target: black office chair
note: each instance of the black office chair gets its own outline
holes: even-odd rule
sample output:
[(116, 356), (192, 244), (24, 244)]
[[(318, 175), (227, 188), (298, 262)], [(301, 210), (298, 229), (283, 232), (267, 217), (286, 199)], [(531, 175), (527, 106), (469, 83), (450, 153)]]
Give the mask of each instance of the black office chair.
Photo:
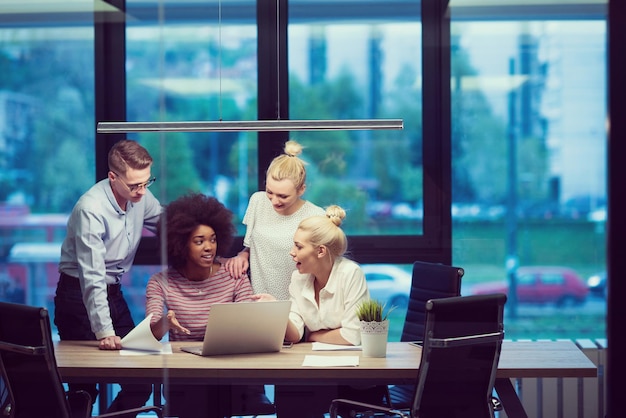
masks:
[[(58, 370), (51, 336), (50, 321), (47, 308), (0, 302), (0, 407), (0, 416), (14, 418), (32, 418), (37, 417), (58, 418), (90, 417), (92, 404), (90, 395), (85, 391), (66, 392)], [(162, 417), (161, 408), (154, 406), (138, 408), (99, 415), (100, 418), (108, 417), (129, 416), (139, 413), (154, 412), (158, 417)]]
[(416, 389), (410, 410), (403, 410), (342, 399), (334, 399), (330, 404), (330, 418), (336, 417), (338, 408), (351, 407), (351, 416), (372, 416), (376, 414), (397, 415), (404, 417), (435, 418), (494, 418), (492, 395), (504, 332), (503, 315), (506, 296), (502, 294), (463, 296), (430, 300), (427, 304), (426, 330), (420, 365), (416, 380)]
[[(428, 262), (417, 261), (413, 264), (411, 288), (408, 307), (401, 337), (401, 341), (423, 341), (426, 321), (426, 303), (431, 299), (460, 296), (461, 280), (464, 274), (463, 268)], [(415, 385), (398, 385), (389, 387), (388, 394), (391, 407), (398, 409), (408, 409), (412, 402), (415, 389)]]
[[(413, 263), (412, 276), (412, 281), (405, 320), (401, 337), (401, 341), (423, 341), (426, 315), (426, 302), (431, 299), (456, 296), (460, 295), (461, 280), (465, 271), (459, 267), (455, 267), (442, 264), (417, 261)], [(355, 390), (340, 393), (341, 397), (353, 400), (374, 399), (382, 400), (388, 406), (398, 409), (406, 409), (410, 407), (415, 389), (415, 385), (398, 385), (387, 387), (383, 385), (368, 389), (367, 391)], [(343, 411), (341, 415), (346, 415)]]

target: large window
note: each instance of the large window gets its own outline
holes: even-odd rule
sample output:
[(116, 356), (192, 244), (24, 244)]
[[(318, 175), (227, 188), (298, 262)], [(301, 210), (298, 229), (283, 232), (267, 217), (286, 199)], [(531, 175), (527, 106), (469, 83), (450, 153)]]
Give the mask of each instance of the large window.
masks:
[[(102, 175), (99, 167), (106, 166), (106, 141), (95, 135), (96, 104), (104, 98), (123, 96), (123, 104), (104, 100), (107, 110), (123, 109), (128, 121), (253, 120), (276, 111), (292, 119), (403, 118), (403, 131), (355, 131), (275, 133), (155, 134), (128, 135), (146, 145), (156, 158), (154, 192), (165, 204), (190, 189), (216, 196), (236, 213), (239, 233), (249, 194), (263, 188), (264, 169), (289, 136), (303, 142), (311, 173), (306, 197), (321, 205), (337, 203), (348, 208), (351, 252), (361, 264), (397, 264), (407, 273), (412, 260), (443, 262), (465, 267), (464, 294), (483, 281), (516, 285), (516, 268), (536, 266), (571, 268), (583, 282), (596, 273), (601, 286), (605, 255), (605, 212), (606, 24), (601, 5), (503, 6), (476, 7), (466, 2), (453, 2), (450, 14), (439, 13), (436, 1), (332, 1), (204, 2), (127, 0), (123, 45), (100, 26), (121, 25), (120, 19), (94, 19), (94, 6), (107, 7), (107, 2), (85, 1), (87, 9), (57, 13), (0, 8), (0, 235), (0, 299), (52, 306), (59, 246), (64, 236), (64, 222), (77, 198)], [(604, 298), (587, 295), (583, 309), (511, 302), (513, 318), (531, 312), (530, 335), (541, 327), (550, 336), (603, 336)], [(142, 318), (144, 285), (151, 272), (162, 267), (153, 237), (147, 237), (128, 285), (137, 320)], [(121, 90), (114, 78), (102, 88), (97, 75), (103, 58), (124, 74)], [(516, 327), (510, 318), (508, 336), (515, 337)], [(553, 316), (552, 309), (569, 317)], [(102, 38), (111, 40), (104, 50)], [(444, 17), (452, 17), (449, 29)]]
[[(404, 129), (400, 131), (340, 131), (291, 134), (307, 146), (306, 153), (313, 163), (308, 197), (322, 206), (340, 201), (350, 211), (348, 230), (352, 235), (422, 235), (423, 197), (421, 84), (421, 31), (420, 16), (398, 11), (408, 22), (363, 15), (362, 9), (358, 16), (338, 21), (331, 16), (304, 22), (296, 16), (290, 20), (289, 33), (290, 117), (294, 119), (356, 119), (399, 118), (404, 120)], [(369, 1), (356, 9), (369, 7)]]
[(606, 22), (595, 15), (572, 17), (573, 8), (564, 6), (560, 13), (542, 20), (520, 19), (505, 8), (488, 10), (478, 19), (468, 19), (469, 10), (452, 8), (451, 47), (453, 260), (467, 269), (463, 280), (465, 293), (478, 293), (488, 289), (509, 291), (507, 335), (514, 338), (604, 337), (606, 304), (603, 279), (605, 275), (606, 168)]
[(92, 14), (79, 12), (63, 14), (50, 13), (47, 20), (41, 21), (41, 15), (21, 7), (0, 4), (0, 74), (0, 196), (0, 300), (33, 304), (53, 308), (52, 297), (58, 277), (56, 267), (60, 252), (60, 243), (64, 237), (66, 218), (78, 196), (94, 183), (94, 38)]

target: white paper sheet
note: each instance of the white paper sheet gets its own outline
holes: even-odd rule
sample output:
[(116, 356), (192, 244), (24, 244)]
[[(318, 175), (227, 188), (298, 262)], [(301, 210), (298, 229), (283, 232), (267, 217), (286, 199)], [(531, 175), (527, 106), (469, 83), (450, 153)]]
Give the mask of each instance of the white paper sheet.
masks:
[(310, 355), (306, 355), (302, 364), (302, 366), (309, 367), (341, 367), (343, 366), (354, 367), (359, 365), (359, 356), (326, 356)]
[(156, 339), (152, 333), (150, 326), (150, 320), (153, 314), (151, 314), (128, 333), (121, 341), (123, 349), (119, 352), (129, 351), (128, 348), (132, 351), (142, 351), (146, 354), (159, 354), (163, 353), (163, 344)]
[(331, 344), (319, 342), (312, 342), (312, 350), (315, 351), (361, 351), (361, 346)]
[(163, 343), (160, 351), (149, 350), (125, 349), (120, 350), (120, 355), (125, 356), (132, 356), (151, 355), (173, 354), (172, 348), (170, 343)]

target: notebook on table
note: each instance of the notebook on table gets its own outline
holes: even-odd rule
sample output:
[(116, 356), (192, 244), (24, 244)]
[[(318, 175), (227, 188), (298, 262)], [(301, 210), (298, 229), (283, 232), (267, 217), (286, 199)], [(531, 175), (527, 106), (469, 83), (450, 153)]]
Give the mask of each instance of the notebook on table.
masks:
[(182, 351), (203, 356), (252, 353), (259, 353), (280, 351), (284, 338), (291, 305), (291, 301), (265, 301), (257, 302), (220, 303), (212, 305), (206, 327), (204, 339), (202, 345), (180, 347)]

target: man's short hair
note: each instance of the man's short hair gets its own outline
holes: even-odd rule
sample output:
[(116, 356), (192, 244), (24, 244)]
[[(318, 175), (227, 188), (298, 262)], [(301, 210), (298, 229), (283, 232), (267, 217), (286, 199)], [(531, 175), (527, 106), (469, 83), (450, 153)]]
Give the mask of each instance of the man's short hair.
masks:
[(115, 143), (109, 152), (108, 157), (108, 162), (109, 170), (119, 174), (124, 175), (129, 169), (140, 170), (144, 169), (152, 164), (153, 160), (148, 151), (136, 141), (125, 139)]

